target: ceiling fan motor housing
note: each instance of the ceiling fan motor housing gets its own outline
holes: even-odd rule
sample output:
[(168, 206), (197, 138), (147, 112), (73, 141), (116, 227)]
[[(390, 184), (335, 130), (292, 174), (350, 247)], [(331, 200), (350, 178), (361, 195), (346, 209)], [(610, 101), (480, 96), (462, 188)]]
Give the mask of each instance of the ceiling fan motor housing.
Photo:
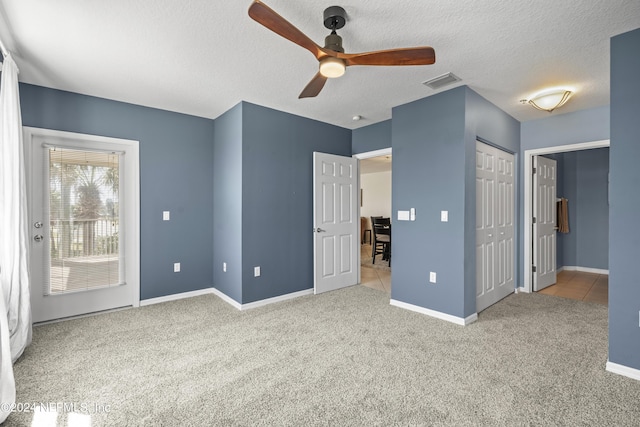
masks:
[(333, 32), (325, 38), (325, 48), (330, 49), (334, 51), (344, 53), (344, 50), (342, 46), (342, 39), (339, 35), (334, 32)]

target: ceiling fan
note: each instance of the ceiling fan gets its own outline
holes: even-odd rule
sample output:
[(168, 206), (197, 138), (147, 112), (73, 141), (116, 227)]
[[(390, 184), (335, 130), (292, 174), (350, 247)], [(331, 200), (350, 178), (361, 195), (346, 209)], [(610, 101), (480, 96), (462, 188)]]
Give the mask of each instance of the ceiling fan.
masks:
[(325, 39), (325, 47), (320, 47), (302, 32), (262, 2), (258, 0), (254, 0), (248, 11), (250, 17), (272, 31), (300, 46), (310, 51), (319, 62), (319, 71), (301, 92), (299, 98), (313, 97), (317, 96), (324, 86), (328, 78), (335, 78), (343, 75), (347, 66), (360, 65), (394, 66), (405, 65), (429, 65), (435, 63), (435, 50), (429, 46), (386, 50), (349, 54), (345, 54), (342, 45), (342, 38), (335, 32), (346, 24), (346, 12), (341, 6), (332, 6), (324, 10), (324, 26), (332, 31)]

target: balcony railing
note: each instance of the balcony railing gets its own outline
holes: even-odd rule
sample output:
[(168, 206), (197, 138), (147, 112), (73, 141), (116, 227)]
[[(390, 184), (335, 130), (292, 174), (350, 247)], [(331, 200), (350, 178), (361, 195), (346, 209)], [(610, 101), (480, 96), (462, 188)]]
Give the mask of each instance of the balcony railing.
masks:
[(56, 219), (50, 221), (50, 255), (51, 259), (65, 259), (79, 257), (113, 255), (117, 255), (119, 250), (119, 223), (117, 219), (109, 219), (99, 218), (97, 219), (78, 219), (66, 220)]

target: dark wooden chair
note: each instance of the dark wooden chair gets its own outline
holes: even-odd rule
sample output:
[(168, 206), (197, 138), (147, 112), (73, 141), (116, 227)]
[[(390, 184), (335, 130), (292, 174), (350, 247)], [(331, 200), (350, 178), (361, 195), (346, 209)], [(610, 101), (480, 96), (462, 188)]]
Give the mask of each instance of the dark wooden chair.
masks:
[(377, 255), (382, 255), (382, 259), (388, 261), (390, 266), (391, 252), (391, 227), (390, 218), (372, 217), (371, 216), (373, 233), (372, 254), (372, 263), (375, 264), (375, 259)]

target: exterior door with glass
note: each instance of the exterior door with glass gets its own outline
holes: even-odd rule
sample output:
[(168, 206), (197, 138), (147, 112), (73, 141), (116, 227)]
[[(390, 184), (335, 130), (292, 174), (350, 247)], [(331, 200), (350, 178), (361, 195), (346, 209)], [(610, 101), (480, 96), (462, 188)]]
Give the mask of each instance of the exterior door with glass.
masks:
[(32, 316), (35, 323), (139, 304), (139, 196), (138, 145), (136, 141), (131, 141), (31, 128), (25, 128), (25, 139), (31, 232), (30, 263)]

